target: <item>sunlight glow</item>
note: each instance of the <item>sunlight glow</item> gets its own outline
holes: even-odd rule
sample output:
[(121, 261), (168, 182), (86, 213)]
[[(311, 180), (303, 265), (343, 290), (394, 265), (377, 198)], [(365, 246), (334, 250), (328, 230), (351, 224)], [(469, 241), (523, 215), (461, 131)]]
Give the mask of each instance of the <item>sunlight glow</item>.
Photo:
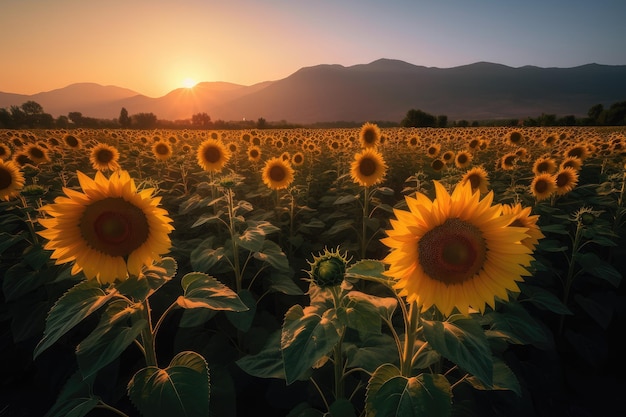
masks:
[(192, 88), (198, 83), (193, 79), (188, 77), (183, 80), (182, 84), (184, 88)]

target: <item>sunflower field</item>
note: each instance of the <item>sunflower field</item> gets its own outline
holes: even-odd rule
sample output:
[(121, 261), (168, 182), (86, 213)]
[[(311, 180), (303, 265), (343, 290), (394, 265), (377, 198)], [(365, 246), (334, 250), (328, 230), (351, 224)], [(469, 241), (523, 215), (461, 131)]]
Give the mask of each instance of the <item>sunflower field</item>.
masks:
[(626, 271), (626, 129), (622, 127), (548, 127), (382, 128), (368, 121), (359, 128), (310, 129), (188, 130), (75, 129), (63, 130), (0, 130), (0, 315), (1, 343), (0, 416), (80, 417), (85, 416), (329, 416), (608, 416), (621, 407), (625, 365), (619, 337), (626, 320), (623, 275)]

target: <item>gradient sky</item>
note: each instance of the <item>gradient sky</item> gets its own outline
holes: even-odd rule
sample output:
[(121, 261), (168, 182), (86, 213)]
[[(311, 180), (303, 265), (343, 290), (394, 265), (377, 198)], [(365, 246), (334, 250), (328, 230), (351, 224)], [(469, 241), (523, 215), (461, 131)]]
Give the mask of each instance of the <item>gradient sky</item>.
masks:
[(590, 63), (626, 65), (626, 0), (222, 0), (0, 0), (0, 92), (32, 94), (64, 87), (75, 82), (91, 82), (128, 88), (151, 97), (158, 97), (182, 86), (188, 77), (196, 81), (223, 81), (246, 85), (285, 78), (301, 68), (321, 64), (340, 64), (346, 66), (369, 63), (380, 58), (398, 59), (417, 65), (446, 68), (486, 61), (512, 66), (571, 67)]

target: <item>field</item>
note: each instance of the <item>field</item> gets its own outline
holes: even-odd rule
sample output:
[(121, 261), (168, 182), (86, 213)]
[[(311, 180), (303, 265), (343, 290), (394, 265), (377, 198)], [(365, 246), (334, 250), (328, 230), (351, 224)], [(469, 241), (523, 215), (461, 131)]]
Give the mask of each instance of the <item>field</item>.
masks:
[(622, 127), (525, 127), (425, 129), (382, 128), (370, 123), (354, 129), (170, 130), (0, 130), (0, 249), (2, 356), (0, 415), (95, 416), (256, 415), (261, 411), (284, 416), (479, 416), (612, 415), (624, 387), (624, 358), (617, 338), (626, 319), (623, 278), (626, 268), (625, 184), (626, 130)]

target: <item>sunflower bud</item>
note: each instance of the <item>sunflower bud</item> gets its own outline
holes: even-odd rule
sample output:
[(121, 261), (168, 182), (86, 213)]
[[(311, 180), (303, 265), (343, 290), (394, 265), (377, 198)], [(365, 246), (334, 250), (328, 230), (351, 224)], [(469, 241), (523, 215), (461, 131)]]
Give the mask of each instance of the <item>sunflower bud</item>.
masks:
[(318, 256), (314, 256), (314, 259), (312, 263), (310, 261), (311, 268), (309, 275), (313, 283), (322, 288), (331, 287), (340, 285), (343, 281), (348, 261), (345, 254), (343, 255), (337, 250), (330, 250), (325, 249), (323, 253)]

